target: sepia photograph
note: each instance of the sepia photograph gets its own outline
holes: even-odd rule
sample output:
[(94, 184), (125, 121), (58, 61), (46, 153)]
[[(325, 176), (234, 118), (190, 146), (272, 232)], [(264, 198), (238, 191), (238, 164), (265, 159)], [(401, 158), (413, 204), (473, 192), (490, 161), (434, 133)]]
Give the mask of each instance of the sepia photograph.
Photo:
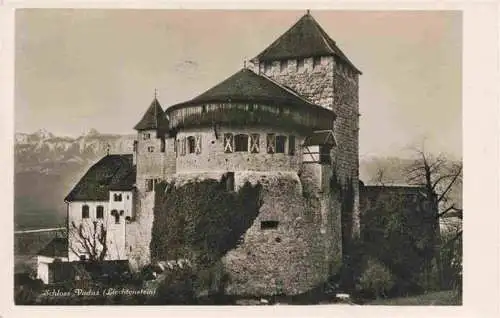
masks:
[(16, 306), (39, 305), (230, 305), (253, 306), (300, 305), (422, 306), (463, 306), (463, 217), (462, 82), (463, 16), (461, 10), (397, 11), (358, 11), (305, 8), (290, 10), (209, 10), (65, 8), (22, 8), (15, 10), (14, 63), (14, 301)]

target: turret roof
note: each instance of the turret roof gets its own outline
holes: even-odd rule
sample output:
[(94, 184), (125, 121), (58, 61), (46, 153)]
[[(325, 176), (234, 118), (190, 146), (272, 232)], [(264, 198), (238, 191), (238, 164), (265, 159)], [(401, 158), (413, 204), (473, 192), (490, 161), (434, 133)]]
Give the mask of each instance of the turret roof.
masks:
[(244, 68), (210, 89), (198, 96), (188, 101), (169, 107), (167, 111), (185, 106), (208, 103), (241, 102), (260, 103), (274, 105), (286, 105), (304, 107), (325, 111), (331, 111), (321, 106), (312, 103), (290, 88), (284, 86), (265, 76), (257, 74), (250, 69)]
[(356, 72), (361, 73), (340, 49), (334, 40), (329, 37), (329, 36), (308, 12), (275, 41), (257, 56), (253, 59), (263, 61), (278, 60), (300, 58), (320, 56), (335, 56), (353, 68)]
[(168, 130), (168, 120), (159, 102), (156, 97), (155, 97), (147, 110), (140, 121), (135, 125), (134, 130), (146, 130), (153, 129)]
[(104, 157), (91, 167), (66, 197), (64, 201), (109, 201), (109, 190), (123, 191), (130, 190), (134, 187), (136, 179), (136, 171), (133, 162), (133, 155), (127, 154), (125, 155), (108, 155)]

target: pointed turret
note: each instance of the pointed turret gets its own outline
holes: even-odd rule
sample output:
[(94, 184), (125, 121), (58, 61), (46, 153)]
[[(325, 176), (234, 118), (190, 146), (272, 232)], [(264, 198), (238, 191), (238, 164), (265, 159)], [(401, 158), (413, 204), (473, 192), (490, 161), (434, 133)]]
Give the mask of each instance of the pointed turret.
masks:
[(168, 120), (159, 102), (156, 97), (155, 97), (147, 110), (140, 121), (135, 125), (134, 129), (138, 131), (145, 130), (155, 130), (164, 132), (168, 130)]
[(353, 68), (358, 74), (362, 74), (349, 60), (337, 45), (335, 41), (327, 34), (309, 12), (308, 12), (300, 19), (287, 31), (252, 60), (257, 61), (273, 61), (280, 60), (297, 59), (309, 57), (330, 56), (335, 56)]

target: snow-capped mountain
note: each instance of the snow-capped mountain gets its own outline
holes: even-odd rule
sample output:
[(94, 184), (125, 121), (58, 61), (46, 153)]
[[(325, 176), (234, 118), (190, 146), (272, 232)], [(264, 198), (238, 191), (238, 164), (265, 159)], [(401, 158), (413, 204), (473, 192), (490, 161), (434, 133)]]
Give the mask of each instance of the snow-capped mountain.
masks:
[(33, 133), (16, 133), (14, 149), (15, 155), (15, 229), (52, 227), (64, 224), (66, 209), (63, 199), (92, 164), (108, 153), (108, 148), (110, 154), (125, 153), (132, 153), (134, 135), (103, 134), (93, 129), (77, 137), (57, 136), (46, 130), (41, 129)]
[(133, 149), (133, 145), (134, 135), (101, 134), (94, 129), (92, 129), (78, 137), (56, 136), (46, 130), (41, 129), (33, 133), (16, 133), (15, 138), (15, 153), (16, 171), (21, 170), (37, 168), (40, 164), (47, 163), (84, 162), (92, 162), (108, 153), (112, 154), (131, 153)]

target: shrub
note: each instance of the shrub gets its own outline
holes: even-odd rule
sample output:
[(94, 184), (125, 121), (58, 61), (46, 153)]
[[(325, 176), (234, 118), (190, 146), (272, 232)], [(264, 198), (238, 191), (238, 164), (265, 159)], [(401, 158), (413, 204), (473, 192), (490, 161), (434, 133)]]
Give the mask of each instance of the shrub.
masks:
[(386, 297), (388, 291), (392, 288), (394, 284), (392, 276), (390, 272), (386, 267), (376, 260), (371, 258), (367, 260), (367, 264), (359, 280), (359, 285), (362, 290), (369, 293), (379, 299), (381, 296)]

